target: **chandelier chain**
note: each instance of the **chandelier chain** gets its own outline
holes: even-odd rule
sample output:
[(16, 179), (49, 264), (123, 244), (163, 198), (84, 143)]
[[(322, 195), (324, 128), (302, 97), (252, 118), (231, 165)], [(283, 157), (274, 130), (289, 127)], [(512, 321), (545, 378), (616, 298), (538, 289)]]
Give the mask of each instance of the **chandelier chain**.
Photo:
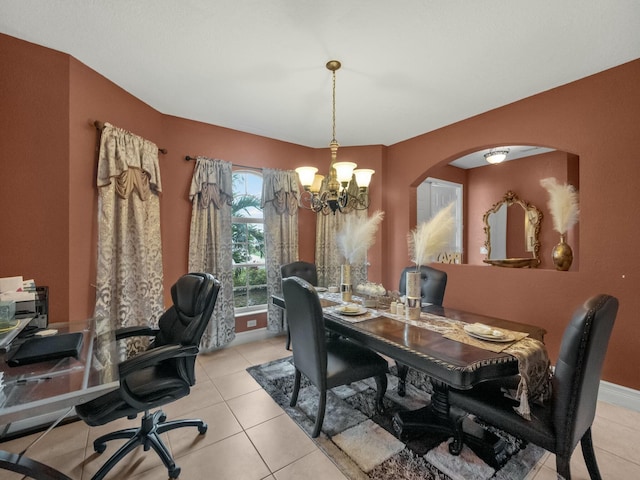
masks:
[(336, 73), (334, 69), (332, 72), (332, 143), (336, 143), (336, 85)]

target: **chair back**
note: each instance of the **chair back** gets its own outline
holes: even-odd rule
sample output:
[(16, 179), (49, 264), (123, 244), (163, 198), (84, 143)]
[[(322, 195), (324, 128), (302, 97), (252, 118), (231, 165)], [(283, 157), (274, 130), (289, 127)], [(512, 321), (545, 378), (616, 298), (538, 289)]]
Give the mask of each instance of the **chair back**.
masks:
[(298, 261), (287, 264), (281, 266), (281, 278), (283, 279), (289, 277), (296, 276), (305, 280), (314, 286), (318, 285), (317, 269), (315, 264), (303, 261)]
[(293, 345), (293, 354), (295, 367), (307, 376), (312, 383), (316, 385), (319, 389), (326, 388), (327, 362), (327, 355), (325, 335), (325, 325), (321, 305), (316, 291), (310, 283), (296, 276), (283, 278), (283, 291), (287, 312), (287, 317)]
[(595, 415), (598, 391), (605, 356), (618, 308), (618, 299), (608, 295), (597, 295), (587, 300), (574, 314), (564, 333), (553, 379), (553, 422), (556, 430), (557, 454), (567, 454), (573, 450), (584, 434), (592, 425)]
[[(421, 280), (421, 291), (422, 303), (430, 303), (435, 305), (442, 306), (447, 282), (447, 276), (446, 272), (427, 266), (420, 266)], [(399, 284), (399, 291), (401, 295), (406, 295), (406, 272), (416, 272), (415, 266), (408, 266), (402, 272)]]
[[(208, 273), (190, 273), (181, 277), (171, 288), (171, 293), (173, 304), (160, 318), (158, 327), (159, 331), (154, 340), (152, 347), (156, 347), (171, 344), (198, 347), (203, 334), (212, 316), (220, 287), (220, 282)], [(187, 377), (191, 385), (195, 384), (195, 356), (175, 359), (175, 365), (180, 374)]]

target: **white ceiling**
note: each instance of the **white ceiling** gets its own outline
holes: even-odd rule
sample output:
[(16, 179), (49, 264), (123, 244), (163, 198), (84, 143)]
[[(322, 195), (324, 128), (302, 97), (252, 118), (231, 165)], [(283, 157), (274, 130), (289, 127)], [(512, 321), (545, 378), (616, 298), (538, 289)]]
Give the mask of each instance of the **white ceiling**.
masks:
[(168, 114), (313, 147), (326, 147), (331, 138), (331, 75), (324, 65), (330, 59), (339, 59), (344, 66), (337, 72), (337, 139), (342, 146), (393, 144), (640, 57), (640, 0), (272, 0), (0, 0), (0, 32), (68, 53), (159, 111)]

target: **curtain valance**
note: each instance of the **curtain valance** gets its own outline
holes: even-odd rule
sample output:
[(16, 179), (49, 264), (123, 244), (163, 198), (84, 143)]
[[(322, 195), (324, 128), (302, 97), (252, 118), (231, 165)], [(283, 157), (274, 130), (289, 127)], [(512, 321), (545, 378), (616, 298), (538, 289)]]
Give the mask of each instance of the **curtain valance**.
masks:
[(211, 202), (219, 210), (223, 204), (231, 205), (233, 200), (232, 177), (232, 164), (223, 160), (218, 159), (214, 159), (198, 156), (196, 160), (196, 164), (191, 184), (189, 195), (190, 200), (193, 201), (194, 196), (199, 195), (199, 200), (198, 204), (200, 208), (207, 208)]
[(298, 202), (300, 195), (296, 171), (287, 171), (271, 169), (263, 169), (263, 181), (262, 204), (263, 209), (270, 202), (277, 213), (281, 215), (286, 212), (292, 215), (296, 214), (298, 209)]
[(108, 185), (116, 178), (117, 182), (117, 192), (122, 198), (127, 198), (135, 190), (142, 200), (146, 200), (151, 190), (157, 193), (162, 190), (158, 158), (158, 149), (157, 144), (108, 123), (105, 123), (101, 136), (101, 142), (98, 162), (97, 185), (101, 187)]

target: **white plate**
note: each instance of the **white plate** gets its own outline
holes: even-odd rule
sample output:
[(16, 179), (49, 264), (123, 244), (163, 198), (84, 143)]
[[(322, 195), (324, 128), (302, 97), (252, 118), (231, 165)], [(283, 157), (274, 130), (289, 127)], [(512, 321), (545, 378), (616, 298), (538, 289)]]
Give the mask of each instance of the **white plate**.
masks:
[(367, 313), (367, 309), (365, 308), (360, 307), (358, 310), (354, 310), (353, 307), (352, 307), (347, 310), (345, 309), (348, 307), (341, 307), (336, 308), (337, 312), (343, 315), (350, 316), (354, 316), (361, 315)]
[(315, 287), (315, 290), (318, 292), (327, 292), (327, 288), (323, 287)]
[(471, 326), (472, 325), (465, 325), (463, 328), (468, 335), (472, 337), (487, 341), (500, 342), (510, 342), (516, 339), (511, 334), (506, 334), (499, 332), (503, 334), (501, 336), (497, 336), (492, 334), (486, 335), (475, 332)]

